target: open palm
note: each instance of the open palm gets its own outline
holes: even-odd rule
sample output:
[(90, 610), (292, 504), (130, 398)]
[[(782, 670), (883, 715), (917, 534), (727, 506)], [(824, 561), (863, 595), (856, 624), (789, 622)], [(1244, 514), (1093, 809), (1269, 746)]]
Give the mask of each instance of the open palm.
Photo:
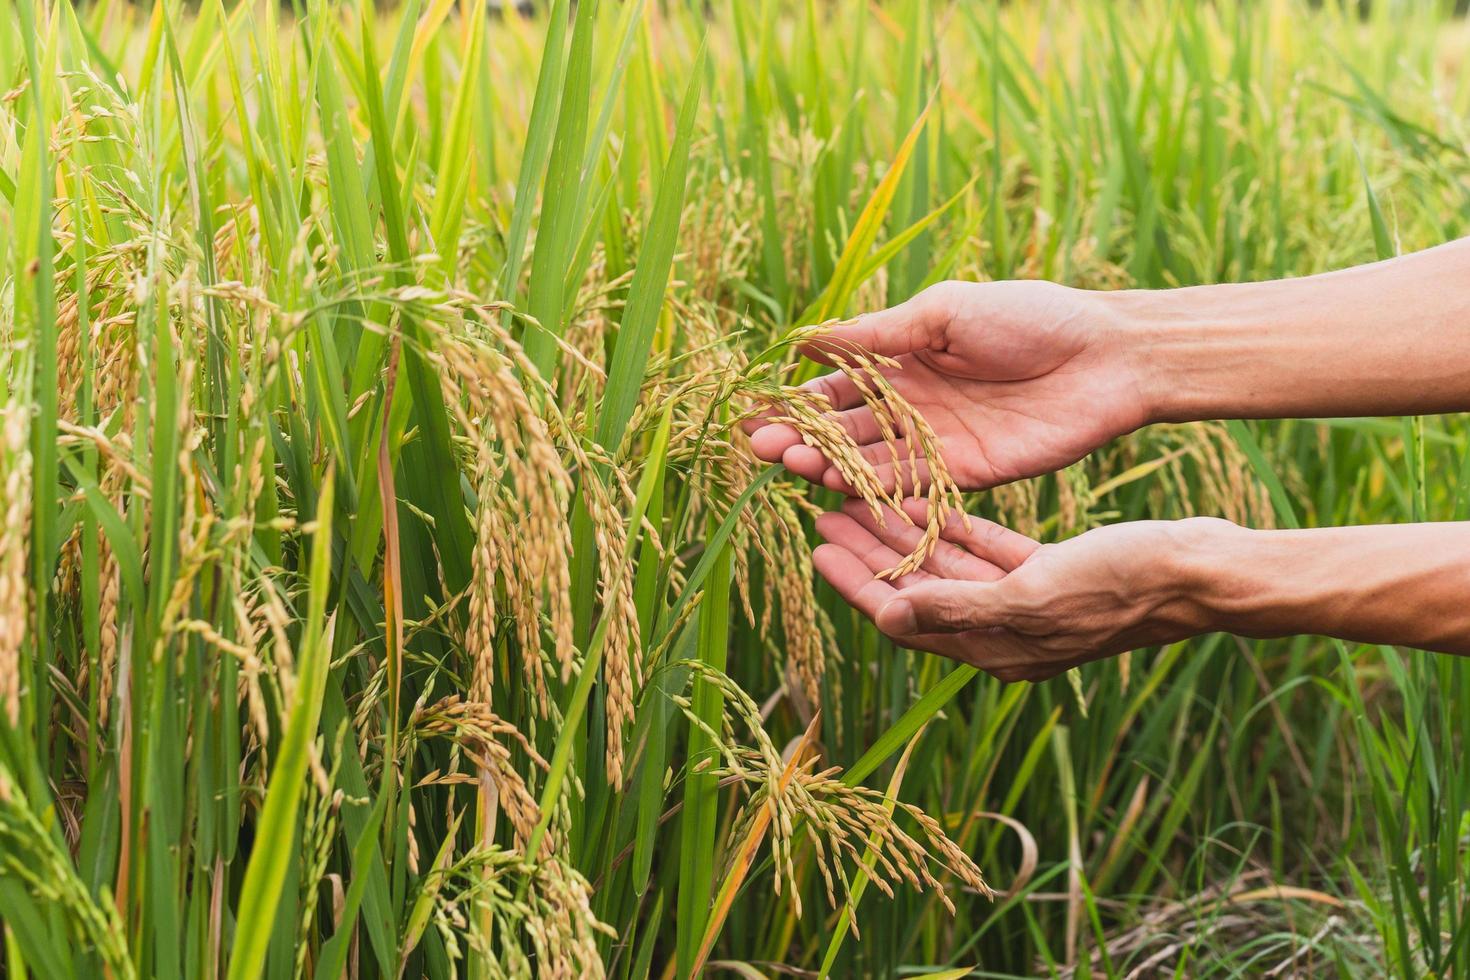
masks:
[[(1017, 281), (986, 284), (944, 283), (899, 306), (843, 324), (807, 347), (807, 355), (826, 362), (829, 352), (857, 349), (894, 358), (898, 367), (882, 369), (895, 390), (920, 413), (939, 438), (945, 464), (960, 488), (975, 490), (1049, 472), (1074, 462), (1110, 439), (1143, 424), (1145, 414), (1135, 374), (1112, 345), (1104, 316), (1086, 293), (1044, 282)], [(915, 487), (906, 445), (898, 445), (899, 466), (856, 385), (839, 370), (814, 380), (809, 386), (827, 396), (839, 421), (874, 466), (887, 489), (920, 490), (928, 477), (921, 461)], [(765, 461), (780, 462), (796, 474), (838, 490), (851, 490), (821, 451), (804, 444), (793, 426), (748, 421), (753, 453)]]
[[(938, 545), (922, 567), (893, 581), (880, 576), (916, 545), (921, 526), (927, 519), (927, 505), (922, 501), (905, 502), (912, 522), (903, 522), (885, 508), (886, 521), (880, 527), (869, 510), (850, 501), (840, 510), (820, 515), (815, 528), (826, 542), (813, 551), (815, 568), (849, 604), (872, 620), (904, 589), (933, 582), (999, 583), (1035, 552), (1037, 543), (988, 522), (972, 519), (968, 528), (958, 519), (946, 522)], [(995, 629), (927, 631), (891, 637), (896, 644), (985, 668), (981, 652), (992, 646), (998, 637)]]
[(1170, 642), (1201, 632), (1199, 613), (1163, 555), (1182, 553), (1204, 526), (1225, 525), (1211, 520), (1133, 522), (1101, 527), (1057, 544), (1043, 545), (990, 521), (946, 511), (936, 547), (920, 568), (891, 581), (883, 575), (916, 547), (931, 513), (925, 500), (905, 500), (906, 522), (885, 507), (883, 524), (861, 502), (850, 500), (839, 510), (820, 515), (815, 528), (825, 541), (813, 554), (814, 567), (850, 605), (868, 617), (899, 646), (939, 654), (984, 670), (1003, 681), (1042, 680), (1084, 663), (1132, 649)]

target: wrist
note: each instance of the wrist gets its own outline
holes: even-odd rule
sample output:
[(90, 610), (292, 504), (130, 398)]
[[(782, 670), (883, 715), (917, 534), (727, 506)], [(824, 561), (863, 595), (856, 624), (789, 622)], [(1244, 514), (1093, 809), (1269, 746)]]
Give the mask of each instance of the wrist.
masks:
[[(1178, 587), (1186, 593), (1199, 632), (1225, 632), (1252, 638), (1272, 638), (1304, 631), (1341, 635), (1336, 628), (1345, 604), (1351, 605), (1350, 593), (1334, 588), (1335, 573), (1350, 564), (1350, 552), (1339, 554), (1333, 533), (1251, 529), (1215, 518), (1194, 518), (1177, 522), (1185, 542), (1179, 549)], [(1316, 547), (1310, 547), (1304, 535), (1311, 535)]]
[(1148, 290), (1122, 290), (1096, 294), (1102, 331), (1118, 365), (1131, 378), (1146, 422), (1181, 422), (1211, 419), (1338, 417), (1348, 415), (1405, 415), (1465, 411), (1470, 404), (1470, 336), (1461, 327), (1470, 312), (1470, 296), (1443, 284), (1458, 281), (1470, 265), (1470, 244), (1462, 242), (1388, 262), (1297, 279)]
[(1117, 363), (1132, 381), (1144, 424), (1269, 415), (1262, 401), (1270, 396), (1270, 365), (1279, 361), (1267, 348), (1274, 339), (1255, 312), (1258, 288), (1251, 286), (1218, 285), (1159, 290), (1122, 290), (1098, 293), (1105, 327)]
[(1198, 518), (1168, 523), (1174, 538), (1163, 550), (1170, 551), (1166, 569), (1191, 626), (1190, 633), (1223, 632), (1259, 639), (1305, 633), (1334, 637), (1351, 642), (1396, 644), (1470, 655), (1470, 603), (1470, 576), (1462, 557), (1470, 551), (1470, 522), (1288, 530), (1250, 530), (1219, 520)]
[(1160, 570), (1164, 589), (1187, 636), (1220, 631), (1241, 632), (1244, 624), (1254, 617), (1254, 606), (1261, 594), (1259, 584), (1250, 580), (1251, 563), (1248, 558), (1257, 532), (1219, 518), (1196, 517), (1164, 523), (1170, 538), (1161, 550), (1164, 556)]

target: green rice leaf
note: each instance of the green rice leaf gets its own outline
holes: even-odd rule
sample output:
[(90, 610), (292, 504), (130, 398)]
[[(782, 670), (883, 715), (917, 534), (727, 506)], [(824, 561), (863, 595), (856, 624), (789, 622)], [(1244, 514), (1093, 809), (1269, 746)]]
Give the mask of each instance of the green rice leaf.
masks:
[(261, 975), (271, 931), (260, 926), (273, 920), (282, 895), (306, 774), (310, 745), (316, 736), (329, 665), (330, 625), (325, 618), (330, 582), (334, 482), (329, 471), (317, 503), (307, 586), (307, 614), (298, 655), (295, 695), (262, 807), (256, 833), (257, 844), (248, 863), (241, 888), (239, 921), (254, 925), (239, 931), (229, 961), (228, 980), (247, 980)]

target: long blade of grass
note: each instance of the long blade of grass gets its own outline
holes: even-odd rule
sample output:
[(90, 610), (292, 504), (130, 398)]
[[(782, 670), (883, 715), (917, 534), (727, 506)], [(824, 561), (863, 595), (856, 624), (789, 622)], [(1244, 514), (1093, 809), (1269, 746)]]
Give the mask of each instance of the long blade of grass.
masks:
[(819, 303), (798, 321), (799, 325), (822, 322), (840, 313), (846, 306), (853, 292), (860, 283), (858, 272), (868, 260), (872, 249), (933, 107), (932, 101), (920, 114), (901, 143), (886, 173), (875, 189), (855, 223), (836, 265), (831, 282)]
[(512, 297), (516, 295), (524, 258), (525, 247), (535, 210), (537, 191), (545, 174), (561, 103), (559, 96), (566, 58), (567, 0), (553, 0), (548, 13), (548, 26), (516, 188), (514, 209), (506, 243), (506, 256), (499, 283), (501, 296)]
[[(407, 335), (414, 340), (404, 363), (410, 385), (415, 419), (422, 430), (422, 437), (409, 443), (404, 452), (407, 496), (433, 514), (438, 556), (448, 588), (455, 593), (464, 588), (470, 577), (468, 543), (473, 539), (450, 438), (448, 419), (436, 370), (423, 353), (426, 340), (422, 327), (406, 314), (401, 318)], [(400, 205), (402, 191), (391, 152), (393, 141), (386, 122), (368, 5), (364, 5), (361, 25), (364, 52), (363, 81), (368, 95), (367, 106), (390, 255), (397, 268), (392, 275), (395, 282), (404, 283), (411, 260), (404, 217)]]
[(229, 980), (249, 980), (261, 974), (271, 931), (261, 926), (273, 921), (281, 895), (304, 786), (310, 745), (317, 733), (327, 676), (331, 629), (325, 618), (330, 582), (334, 481), (329, 467), (317, 504), (307, 585), (307, 615), (298, 656), (295, 695), (257, 826), (257, 845), (248, 864), (241, 888), (239, 920), (253, 925), (237, 934), (228, 969)]
[(540, 329), (529, 332), (523, 342), (527, 358), (543, 378), (552, 378), (558, 352), (557, 339), (563, 335), (568, 301), (564, 276), (578, 235), (578, 227), (586, 218), (575, 211), (582, 196), (578, 192), (583, 180), (582, 161), (586, 150), (592, 43), (597, 3), (593, 0), (584, 0), (577, 5), (555, 133), (551, 143), (544, 194), (533, 255), (526, 312), (540, 324)]
[[(700, 770), (715, 760), (715, 748), (706, 733), (720, 724), (723, 696), (720, 688), (702, 675), (695, 679), (691, 698), (694, 715), (709, 729), (690, 725), (679, 855), (678, 904), (676, 962), (680, 976), (692, 976), (698, 960), (699, 944), (709, 920), (713, 868), (717, 849), (716, 832), (718, 787), (715, 775)], [(725, 671), (729, 644), (730, 600), (734, 557), (727, 541), (706, 554), (712, 556), (699, 616), (698, 659), (713, 671)], [(711, 516), (710, 537), (719, 531)]]
[(615, 450), (637, 403), (670, 276), (684, 203), (691, 141), (700, 101), (708, 45), (701, 43), (681, 106), (674, 137), (644, 235), (608, 374), (606, 393), (597, 425), (597, 439), (606, 449)]
[[(849, 931), (856, 933), (854, 919), (868, 882), (870, 872), (877, 858), (877, 848), (880, 842), (878, 832), (874, 831), (869, 837), (865, 854), (849, 888), (849, 899), (839, 914), (817, 975), (822, 978), (829, 977)], [(892, 814), (912, 753), (925, 732), (926, 721), (907, 742), (890, 778), (885, 796), (884, 808), (887, 813)]]

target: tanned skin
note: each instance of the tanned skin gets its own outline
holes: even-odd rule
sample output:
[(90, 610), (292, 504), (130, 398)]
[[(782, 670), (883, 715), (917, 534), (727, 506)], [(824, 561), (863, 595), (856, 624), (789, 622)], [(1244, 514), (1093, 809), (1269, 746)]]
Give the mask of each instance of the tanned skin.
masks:
[[(1116, 437), (1151, 423), (1225, 419), (1431, 414), (1470, 411), (1470, 238), (1396, 259), (1302, 279), (1150, 291), (1086, 292), (1045, 282), (943, 283), (898, 306), (845, 322), (805, 351), (821, 362), (825, 350), (857, 348), (898, 360), (889, 380), (935, 429), (949, 471), (963, 489), (977, 490), (1058, 470)], [(1005, 680), (1038, 680), (1091, 660), (1218, 630), (1256, 638), (1307, 633), (1470, 655), (1470, 522), (1260, 532), (1213, 519), (1136, 522), (1102, 527), (1061, 543), (1042, 545), (992, 523), (949, 514), (941, 546), (920, 571), (893, 582), (876, 577), (910, 550), (919, 532), (896, 518), (881, 528), (864, 506), (846, 506), (819, 519), (815, 567), (841, 595), (897, 642), (973, 664)], [(840, 371), (813, 380), (889, 488), (921, 489), (926, 473), (895, 472), (871, 412)], [(850, 493), (836, 469), (790, 427), (757, 419), (746, 422), (754, 454), (814, 482)], [(922, 500), (905, 504), (916, 521), (928, 519)]]

